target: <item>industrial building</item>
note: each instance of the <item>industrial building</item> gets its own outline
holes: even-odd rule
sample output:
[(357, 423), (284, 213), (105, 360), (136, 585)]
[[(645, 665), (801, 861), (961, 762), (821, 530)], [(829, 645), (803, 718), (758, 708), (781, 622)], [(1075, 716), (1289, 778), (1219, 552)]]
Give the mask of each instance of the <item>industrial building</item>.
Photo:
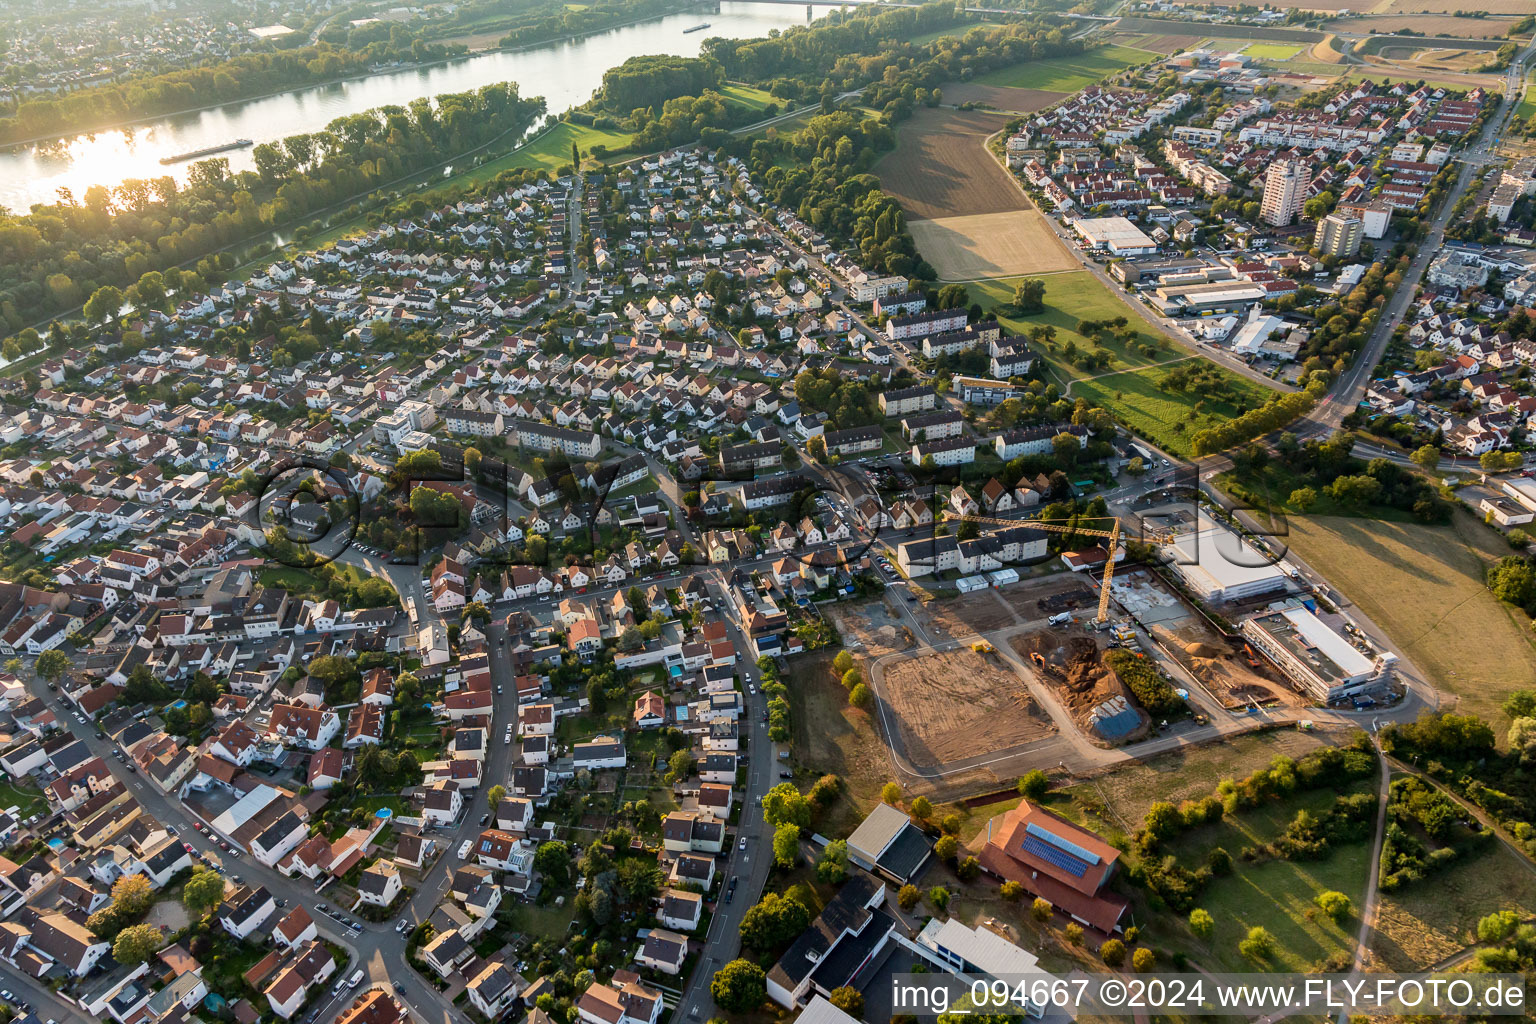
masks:
[(1121, 216), (1099, 218), (1080, 218), (1073, 222), (1073, 228), (1089, 247), (1106, 251), (1115, 256), (1143, 255), (1157, 253), (1158, 245), (1128, 219)]
[(1224, 311), (1236, 311), (1245, 309), (1251, 304), (1262, 300), (1269, 294), (1261, 285), (1247, 281), (1216, 281), (1196, 283), (1161, 285), (1147, 299), (1164, 315), (1199, 315)]
[(1288, 578), (1271, 557), (1259, 551), (1240, 536), (1201, 512), (1195, 529), (1176, 534), (1172, 543), (1163, 549), (1165, 558), (1190, 592), (1207, 603), (1241, 600), (1286, 588)]
[(1240, 629), (1247, 642), (1272, 660), (1301, 690), (1320, 702), (1333, 702), (1363, 693), (1384, 681), (1396, 656), (1388, 652), (1372, 657), (1355, 648), (1350, 641), (1323, 621), (1300, 601), (1294, 599), (1272, 605), (1267, 610), (1244, 621)]

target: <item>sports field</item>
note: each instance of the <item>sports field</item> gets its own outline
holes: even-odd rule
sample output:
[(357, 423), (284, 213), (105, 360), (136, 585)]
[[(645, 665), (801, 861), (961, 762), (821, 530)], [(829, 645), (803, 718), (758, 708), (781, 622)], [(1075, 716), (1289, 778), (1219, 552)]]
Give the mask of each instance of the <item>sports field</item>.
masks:
[(1246, 55), (1262, 59), (1268, 59), (1284, 61), (1293, 58), (1301, 52), (1302, 47), (1276, 43), (1259, 43), (1255, 42), (1248, 45), (1243, 51)]
[(1536, 651), (1530, 622), (1522, 612), (1499, 603), (1484, 586), (1485, 568), (1510, 551), (1499, 536), (1466, 514), (1459, 514), (1453, 526), (1432, 526), (1338, 517), (1294, 517), (1289, 520), (1289, 544), (1300, 556), (1353, 601), (1436, 686), (1457, 696), (1457, 708), (1502, 723), (1498, 706), (1509, 692), (1536, 680)]
[(1070, 93), (1075, 92), (1127, 67), (1148, 62), (1161, 56), (1155, 52), (1111, 45), (1082, 54), (1023, 63), (992, 72), (977, 79), (980, 84)]

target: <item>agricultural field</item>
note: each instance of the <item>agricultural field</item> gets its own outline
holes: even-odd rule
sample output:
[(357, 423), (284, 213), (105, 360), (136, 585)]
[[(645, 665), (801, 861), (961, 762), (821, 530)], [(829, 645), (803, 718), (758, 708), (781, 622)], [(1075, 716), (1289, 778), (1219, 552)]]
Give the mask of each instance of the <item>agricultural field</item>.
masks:
[(1081, 54), (1024, 63), (992, 72), (977, 79), (980, 84), (1068, 93), (1075, 92), (1125, 68), (1147, 62), (1160, 55), (1154, 52), (1112, 45)]
[(1437, 687), (1456, 695), (1458, 711), (1474, 713), (1490, 721), (1503, 721), (1498, 707), (1507, 694), (1536, 677), (1536, 649), (1529, 620), (1521, 611), (1499, 603), (1484, 586), (1485, 568), (1510, 551), (1501, 538), (1468, 515), (1459, 513), (1451, 527), (1348, 518), (1308, 516), (1289, 519), (1289, 546), (1358, 606)]
[(912, 221), (908, 225), (920, 252), (936, 269), (941, 281), (973, 281), (1013, 275), (1050, 274), (1071, 270), (1077, 265), (1071, 255), (1054, 235), (1042, 214), (1033, 209), (1021, 209), (1008, 212)]
[(952, 82), (942, 86), (941, 91), (946, 102), (958, 105), (969, 103), (979, 104), (992, 109), (1015, 113), (1030, 113), (1048, 108), (1061, 101), (1066, 94), (1042, 90), (983, 85), (972, 82)]
[(899, 127), (896, 148), (877, 162), (874, 169), (885, 191), (899, 200), (911, 220), (943, 218), (1021, 210), (1028, 205), (1021, 192), (985, 146), (984, 139), (1002, 128), (1007, 120), (999, 114), (954, 111), (940, 108), (921, 108)]
[(1364, 35), (1370, 33), (1386, 36), (1404, 29), (1427, 36), (1503, 39), (1517, 19), (1512, 17), (1498, 18), (1459, 18), (1449, 15), (1377, 15), (1367, 18), (1344, 18), (1327, 22), (1323, 27), (1330, 31)]
[[(1344, 10), (1360, 13), (1370, 12), (1380, 4), (1382, 0), (1272, 0), (1269, 6), (1282, 10), (1294, 9), (1317, 10), (1332, 12)], [(1246, 5), (1245, 0), (1174, 0), (1174, 2), (1187, 6), (1233, 7)]]
[(1202, 38), (1198, 35), (1182, 34), (1128, 33), (1114, 33), (1107, 38), (1115, 45), (1154, 52), (1167, 55), (1196, 47)]
[[(1041, 353), (1055, 381), (1071, 384), (1071, 396), (1082, 396), (1104, 407), (1132, 428), (1179, 455), (1188, 453), (1188, 438), (1207, 425), (1242, 412), (1231, 404), (1191, 392), (1165, 391), (1159, 386), (1175, 366), (1197, 359), (1172, 340), (1146, 329), (1134, 310), (1122, 302), (1086, 270), (1046, 276), (1045, 312), (1037, 316), (1017, 319), (1001, 315), (997, 319), (1013, 333), (1027, 333), (1032, 326), (1048, 323), (1058, 331), (1053, 345)], [(1112, 359), (1106, 370), (1084, 371), (1074, 366), (1064, 351), (1068, 341), (1077, 349), (1091, 348), (1094, 344), (1075, 330), (1081, 320), (1105, 320), (1123, 315), (1142, 328), (1135, 343), (1158, 348), (1153, 357), (1112, 339), (1106, 346)], [(1011, 301), (1019, 278), (977, 282), (968, 286), (972, 298), (989, 310)], [(1266, 386), (1200, 361), (1229, 380), (1247, 406), (1261, 404), (1272, 395)], [(1202, 404), (1201, 412), (1189, 418), (1196, 403)]]
[(1527, 77), (1525, 90), (1520, 102), (1515, 108), (1514, 115), (1521, 118), (1529, 118), (1536, 114), (1536, 70), (1532, 70)]
[(1411, 971), (1427, 969), (1475, 942), (1476, 921), (1488, 914), (1505, 909), (1514, 910), (1524, 921), (1536, 916), (1536, 867), (1498, 843), (1487, 851), (1394, 892), (1383, 893), (1378, 911), (1377, 932), (1370, 951), (1378, 963), (1367, 966), (1372, 970)]
[[(1396, 15), (1420, 13), (1450, 15), (1459, 10), (1467, 10), (1465, 3), (1458, 0), (1388, 0), (1378, 13)], [(1530, 0), (1482, 0), (1474, 9), (1492, 15), (1508, 15), (1521, 16), (1531, 13)], [(1340, 8), (1356, 9), (1350, 1), (1339, 4)]]

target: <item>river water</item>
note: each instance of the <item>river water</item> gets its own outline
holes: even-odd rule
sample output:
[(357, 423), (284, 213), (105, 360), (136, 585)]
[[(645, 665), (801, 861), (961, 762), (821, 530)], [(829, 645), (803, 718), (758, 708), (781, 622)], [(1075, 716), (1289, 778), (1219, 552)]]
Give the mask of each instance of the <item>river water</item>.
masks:
[[(718, 12), (692, 11), (585, 37), (514, 52), (493, 52), (443, 64), (379, 74), (325, 86), (319, 86), (78, 138), (66, 145), (43, 150), (34, 147), (0, 152), (0, 206), (20, 213), (35, 203), (55, 201), (60, 188), (69, 188), (77, 199), (92, 185), (114, 186), (130, 178), (150, 179), (170, 174), (182, 180), (192, 162), (164, 166), (158, 162), (165, 156), (220, 145), (245, 137), (258, 143), (322, 129), (335, 118), (386, 105), (405, 105), (415, 98), (468, 91), (496, 82), (516, 81), (523, 96), (544, 96), (551, 113), (584, 103), (601, 84), (603, 73), (633, 56), (649, 54), (697, 55), (708, 37), (752, 38), (807, 21), (806, 7), (724, 2)], [(220, 154), (236, 171), (252, 167), (250, 148)], [(706, 22), (712, 27), (691, 33), (684, 30)]]

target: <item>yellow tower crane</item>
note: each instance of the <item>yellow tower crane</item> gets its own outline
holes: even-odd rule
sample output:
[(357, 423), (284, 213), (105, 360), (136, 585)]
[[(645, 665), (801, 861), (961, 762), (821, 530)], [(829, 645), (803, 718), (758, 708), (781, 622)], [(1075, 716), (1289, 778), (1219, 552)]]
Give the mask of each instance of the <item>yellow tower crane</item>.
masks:
[[(1114, 574), (1115, 558), (1120, 543), (1121, 523), (1119, 517), (1093, 517), (1097, 519), (1109, 519), (1112, 526), (1108, 529), (1102, 529), (1063, 524), (1069, 520), (1021, 520), (982, 516), (945, 513), (946, 520), (950, 520), (1006, 527), (1027, 527), (1036, 528), (1049, 532), (1108, 538), (1107, 550), (1108, 554), (1103, 576), (1097, 617), (1095, 621), (1101, 624), (1107, 621), (1111, 582)], [(1166, 543), (1169, 536), (1160, 532), (1148, 535), (1154, 543)]]

